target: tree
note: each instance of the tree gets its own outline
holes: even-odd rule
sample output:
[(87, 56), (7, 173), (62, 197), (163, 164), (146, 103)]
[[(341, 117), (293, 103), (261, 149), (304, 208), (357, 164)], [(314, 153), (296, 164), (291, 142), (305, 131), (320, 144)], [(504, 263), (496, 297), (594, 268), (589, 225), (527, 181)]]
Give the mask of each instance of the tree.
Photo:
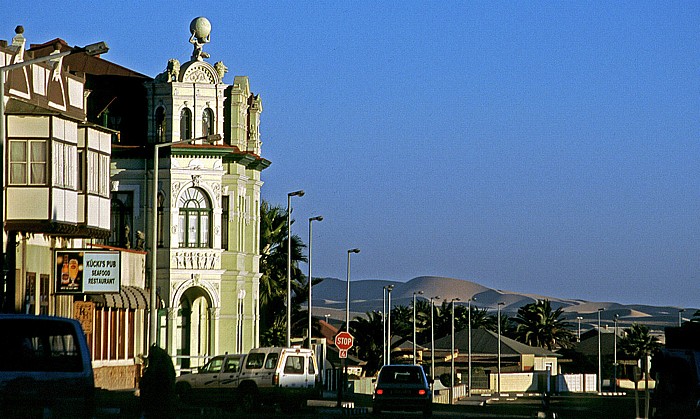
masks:
[(516, 324), (515, 335), (516, 340), (532, 346), (546, 348), (549, 350), (559, 347), (570, 347), (574, 339), (574, 335), (571, 329), (571, 325), (561, 318), (563, 311), (561, 307), (553, 311), (549, 300), (539, 300), (536, 302), (528, 304), (519, 308), (516, 316), (514, 320)]
[(620, 351), (636, 360), (642, 359), (656, 352), (661, 346), (661, 345), (657, 337), (651, 335), (648, 326), (634, 323), (630, 328), (625, 328), (625, 336), (622, 337), (620, 341)]
[[(651, 335), (648, 327), (635, 323), (629, 328), (625, 329), (625, 335), (620, 342), (620, 351), (636, 360), (642, 360), (645, 383), (645, 417), (648, 417), (650, 399), (649, 398), (649, 365), (648, 361), (650, 356), (660, 349), (661, 345), (657, 338)], [(637, 394), (637, 380), (635, 380), (635, 397)], [(638, 410), (637, 400), (635, 400), (636, 406)]]
[[(261, 252), (260, 267), (261, 275), (259, 288), (260, 308), (260, 317), (261, 343), (265, 345), (284, 345), (286, 340), (286, 310), (281, 309), (287, 306), (287, 241), (288, 235), (286, 210), (263, 201), (261, 205), (260, 218), (260, 246)], [(306, 246), (296, 234), (291, 236), (291, 246), (292, 317), (293, 334), (301, 335), (301, 329), (305, 323), (301, 321), (300, 304), (306, 300), (306, 294), (302, 292), (305, 288), (306, 280), (298, 265), (306, 260), (302, 252)]]
[(412, 320), (413, 318), (413, 311), (412, 307), (401, 305), (392, 307), (391, 312), (391, 329), (392, 335), (401, 337), (403, 341), (410, 339), (412, 340), (413, 326)]
[[(497, 331), (496, 315), (489, 315), (487, 308), (479, 308), (472, 305), (471, 308), (471, 326), (473, 330), (481, 328), (493, 331)], [(504, 326), (503, 322), (501, 326)]]
[(382, 314), (378, 311), (366, 312), (366, 317), (356, 317), (350, 322), (350, 326), (354, 339), (354, 344), (351, 351), (361, 359), (367, 362), (365, 369), (368, 376), (374, 375), (383, 363), (383, 319)]

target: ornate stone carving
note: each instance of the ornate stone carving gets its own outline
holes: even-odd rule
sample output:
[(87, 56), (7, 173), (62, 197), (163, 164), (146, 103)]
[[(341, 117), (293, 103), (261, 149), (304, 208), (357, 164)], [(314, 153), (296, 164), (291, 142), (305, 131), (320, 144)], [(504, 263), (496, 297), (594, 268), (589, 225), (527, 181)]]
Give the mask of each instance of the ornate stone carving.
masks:
[(228, 69), (221, 60), (220, 62), (215, 63), (214, 67), (217, 72), (220, 81), (223, 81), (224, 76)]
[(191, 175), (193, 186), (198, 187), (200, 186), (201, 179), (201, 175)]

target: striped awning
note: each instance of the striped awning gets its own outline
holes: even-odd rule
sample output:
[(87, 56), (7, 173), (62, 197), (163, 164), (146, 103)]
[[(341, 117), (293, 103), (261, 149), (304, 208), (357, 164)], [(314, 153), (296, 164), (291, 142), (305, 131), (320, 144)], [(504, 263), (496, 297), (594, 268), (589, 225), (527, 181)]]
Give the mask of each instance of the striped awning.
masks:
[(122, 285), (119, 293), (95, 294), (89, 294), (87, 297), (88, 301), (92, 301), (99, 308), (143, 309), (148, 309), (149, 305), (149, 296), (145, 290), (139, 287), (134, 286)]

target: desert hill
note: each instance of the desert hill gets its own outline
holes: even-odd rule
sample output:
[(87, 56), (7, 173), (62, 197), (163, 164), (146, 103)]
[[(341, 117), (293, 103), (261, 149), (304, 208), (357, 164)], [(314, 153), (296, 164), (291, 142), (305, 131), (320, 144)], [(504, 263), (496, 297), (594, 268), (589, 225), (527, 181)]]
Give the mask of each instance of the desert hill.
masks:
[[(506, 303), (501, 309), (504, 314), (514, 316), (521, 306), (543, 299), (548, 299), (554, 308), (562, 307), (565, 318), (574, 323), (578, 322), (577, 317), (582, 317), (581, 322), (583, 328), (588, 328), (597, 323), (598, 309), (603, 308), (601, 315), (601, 325), (612, 326), (615, 313), (619, 316), (617, 326), (628, 327), (634, 323), (642, 323), (657, 331), (662, 331), (664, 327), (677, 325), (679, 308), (642, 305), (627, 305), (610, 302), (593, 302), (492, 289), (471, 281), (452, 278), (421, 276), (406, 282), (383, 280), (363, 280), (351, 282), (350, 301), (351, 318), (375, 310), (382, 310), (383, 300), (383, 287), (392, 284), (394, 288), (391, 295), (393, 306), (400, 305), (411, 306), (414, 292), (422, 290), (426, 293), (416, 298), (427, 298), (439, 296), (436, 305), (453, 298), (461, 298), (463, 305), (468, 298), (475, 298), (473, 305), (495, 311), (499, 302)], [(346, 281), (334, 278), (326, 278), (313, 288), (313, 315), (320, 317), (328, 314), (335, 319), (343, 319), (345, 310)], [(695, 309), (687, 309), (682, 315), (685, 321), (694, 313)]]

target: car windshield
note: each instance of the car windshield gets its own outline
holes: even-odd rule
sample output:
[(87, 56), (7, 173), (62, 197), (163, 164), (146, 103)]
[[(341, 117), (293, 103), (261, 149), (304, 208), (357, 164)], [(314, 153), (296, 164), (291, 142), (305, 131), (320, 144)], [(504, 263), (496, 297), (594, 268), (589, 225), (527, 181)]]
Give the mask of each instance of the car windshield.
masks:
[(383, 367), (378, 378), (378, 382), (385, 384), (422, 384), (423, 382), (422, 373), (420, 368), (412, 367)]

